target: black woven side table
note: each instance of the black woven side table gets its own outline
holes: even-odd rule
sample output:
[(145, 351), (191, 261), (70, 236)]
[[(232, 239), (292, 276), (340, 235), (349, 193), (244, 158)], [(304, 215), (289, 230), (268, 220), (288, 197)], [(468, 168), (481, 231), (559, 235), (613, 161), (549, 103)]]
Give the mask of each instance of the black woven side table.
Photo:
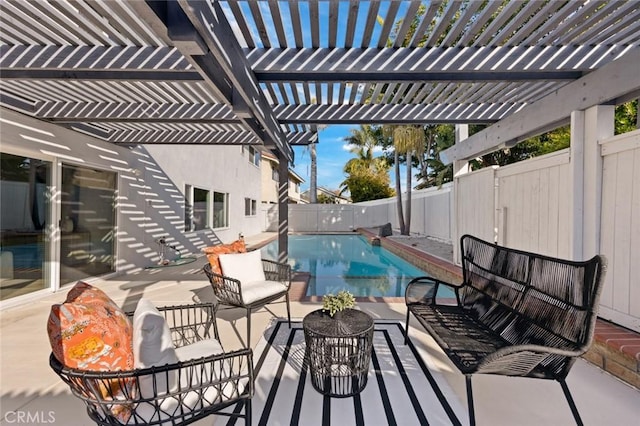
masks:
[(374, 321), (367, 313), (353, 309), (346, 309), (333, 317), (321, 310), (317, 310), (304, 317), (303, 324), (306, 347), (305, 355), (308, 362), (312, 385), (318, 392), (331, 397), (348, 397), (360, 393), (366, 386), (373, 342)]

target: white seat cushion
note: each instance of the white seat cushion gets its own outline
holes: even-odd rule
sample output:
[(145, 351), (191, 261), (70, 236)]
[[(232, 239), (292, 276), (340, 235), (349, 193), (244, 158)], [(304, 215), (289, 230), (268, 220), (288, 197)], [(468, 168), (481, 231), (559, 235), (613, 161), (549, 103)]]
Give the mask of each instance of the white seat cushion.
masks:
[(260, 281), (253, 281), (241, 284), (242, 297), (244, 304), (251, 304), (255, 302), (277, 294), (286, 292), (288, 289), (286, 285), (281, 282), (266, 280)]
[[(166, 425), (172, 424), (170, 418), (178, 412), (189, 412), (232, 398), (238, 397), (244, 390), (248, 379), (241, 380), (237, 388), (230, 382), (225, 382), (209, 385), (211, 383), (223, 380), (231, 374), (230, 360), (222, 360), (214, 363), (181, 368), (179, 386), (172, 390), (173, 394), (167, 394), (166, 398), (157, 402), (161, 408), (160, 413), (156, 412), (154, 406), (147, 402), (138, 404), (130, 421), (133, 424), (135, 420), (147, 422), (162, 421)], [(180, 361), (187, 361), (225, 352), (217, 340), (211, 339), (197, 342), (193, 344), (176, 349), (176, 353)], [(175, 393), (191, 389), (191, 391), (184, 393)], [(181, 401), (178, 396), (182, 397)]]
[(233, 254), (220, 254), (219, 259), (220, 265), (224, 276), (238, 280), (242, 284), (254, 281), (264, 281), (265, 277), (261, 257), (261, 252), (257, 250), (252, 252)]

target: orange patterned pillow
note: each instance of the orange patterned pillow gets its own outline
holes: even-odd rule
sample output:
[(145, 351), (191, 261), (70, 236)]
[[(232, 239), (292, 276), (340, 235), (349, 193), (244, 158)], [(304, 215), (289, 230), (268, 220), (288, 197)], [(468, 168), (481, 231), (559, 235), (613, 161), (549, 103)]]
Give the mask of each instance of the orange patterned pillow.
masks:
[(219, 261), (219, 254), (246, 253), (246, 247), (244, 239), (240, 239), (228, 244), (224, 244), (216, 246), (207, 247), (201, 250), (208, 255), (207, 257), (211, 266), (212, 272), (222, 275), (222, 270)]
[[(132, 370), (134, 365), (132, 342), (132, 324), (127, 316), (103, 291), (79, 281), (69, 292), (66, 301), (62, 304), (53, 305), (47, 324), (47, 329), (53, 353), (58, 360), (67, 367), (85, 370), (102, 371)], [(132, 393), (131, 389), (123, 391), (118, 383), (109, 384), (99, 380), (99, 389), (104, 399), (118, 399)], [(115, 405), (112, 409), (113, 414), (125, 422), (130, 418), (130, 407)]]
[(206, 254), (212, 254), (216, 252), (220, 247), (227, 247), (232, 249), (234, 253), (242, 253), (246, 252), (246, 246), (245, 242), (243, 238), (242, 238), (228, 244), (223, 244), (202, 248), (201, 251)]

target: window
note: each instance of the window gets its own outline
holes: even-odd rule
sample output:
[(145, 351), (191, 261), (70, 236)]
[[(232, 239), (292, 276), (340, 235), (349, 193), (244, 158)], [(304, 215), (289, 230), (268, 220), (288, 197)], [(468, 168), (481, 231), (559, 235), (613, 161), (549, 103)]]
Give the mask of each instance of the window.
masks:
[(257, 201), (249, 198), (245, 198), (245, 216), (255, 216), (257, 213)]
[(295, 193), (300, 193), (300, 183), (296, 182), (295, 185)]
[(229, 226), (228, 217), (228, 194), (224, 193), (214, 192), (213, 198), (214, 202), (213, 207), (213, 228), (221, 228)]
[(278, 166), (274, 164), (272, 164), (272, 180), (273, 180), (277, 182), (279, 181), (279, 175)]
[(260, 163), (260, 151), (252, 147), (253, 146), (248, 146), (247, 148), (249, 155), (249, 162), (259, 167)]
[(210, 191), (205, 189), (198, 188), (191, 185), (185, 185), (185, 232), (202, 230), (210, 227), (210, 214), (211, 210)]

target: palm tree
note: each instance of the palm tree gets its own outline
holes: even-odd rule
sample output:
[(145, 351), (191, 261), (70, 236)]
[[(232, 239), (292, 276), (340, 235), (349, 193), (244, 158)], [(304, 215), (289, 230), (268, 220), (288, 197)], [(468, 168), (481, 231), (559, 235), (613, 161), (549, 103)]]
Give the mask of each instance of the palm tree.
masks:
[[(393, 137), (395, 166), (396, 186), (398, 214), (401, 235), (410, 235), (411, 213), (412, 169), (413, 157), (414, 153), (419, 158), (423, 157), (425, 150), (425, 134), (424, 130), (421, 126), (401, 125), (396, 126), (383, 126), (384, 134)], [(406, 158), (407, 198), (406, 209), (403, 214), (403, 210), (400, 183), (400, 178), (399, 159), (401, 154), (404, 154)]]
[(389, 165), (385, 157), (374, 157), (375, 150), (379, 145), (379, 139), (375, 128), (364, 124), (358, 129), (352, 129), (351, 134), (343, 139), (351, 146), (350, 153), (357, 155), (346, 163), (343, 170), (347, 177), (340, 185), (342, 193), (349, 191), (354, 202), (371, 200), (389, 197), (393, 195), (393, 191), (390, 187), (388, 173)]
[(361, 125), (359, 129), (351, 129), (350, 135), (344, 138), (344, 141), (349, 145), (351, 145), (350, 152), (357, 155), (357, 158), (351, 159), (350, 162), (355, 160), (355, 161), (359, 162), (368, 167), (372, 167), (374, 162), (374, 150), (377, 146), (377, 142), (374, 136), (371, 126), (367, 125)]
[[(348, 176), (359, 169), (370, 169), (374, 167), (374, 158), (373, 154), (376, 143), (371, 127), (367, 125), (361, 125), (359, 129), (350, 129), (350, 135), (342, 139), (352, 147), (348, 150), (353, 154), (357, 154), (355, 158), (351, 158), (345, 165), (343, 170)], [(342, 193), (347, 190), (346, 180), (339, 185), (343, 188)]]

